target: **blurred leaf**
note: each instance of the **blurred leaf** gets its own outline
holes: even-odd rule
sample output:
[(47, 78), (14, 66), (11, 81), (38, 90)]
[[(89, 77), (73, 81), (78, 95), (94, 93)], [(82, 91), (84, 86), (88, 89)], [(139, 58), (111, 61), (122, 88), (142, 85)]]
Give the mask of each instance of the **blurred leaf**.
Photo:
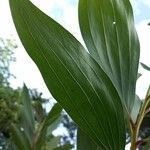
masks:
[[(28, 0), (10, 0), (10, 5), (13, 18), (17, 30), (21, 40), (28, 53), (37, 65), (44, 79), (46, 84), (50, 91), (53, 96), (67, 112), (72, 118), (88, 136), (89, 136), (100, 146), (102, 150), (105, 149), (113, 150), (118, 149), (124, 149), (125, 145), (125, 126), (123, 114), (124, 114), (122, 105), (121, 100), (114, 86), (109, 78), (103, 70), (98, 64), (77, 40), (67, 31), (56, 22), (52, 19), (46, 15), (37, 8)], [(127, 85), (128, 91), (135, 90), (133, 86), (131, 90)], [(42, 140), (38, 140), (39, 146), (43, 139)], [(136, 70), (134, 67), (134, 71), (136, 74)], [(123, 66), (127, 66), (125, 63)], [(40, 149), (40, 146), (36, 147)], [(134, 79), (133, 82), (134, 85)]]
[(139, 54), (140, 50), (139, 43), (137, 35), (134, 24), (132, 7), (129, 0), (79, 0), (79, 19), (80, 27), (83, 38), (90, 53), (95, 59), (107, 74), (113, 83), (116, 88), (123, 103), (127, 109), (128, 113), (130, 113), (132, 109), (134, 103), (135, 95), (135, 87), (137, 78), (137, 74), (139, 61)]
[(144, 103), (147, 103), (146, 111), (148, 111), (146, 113), (150, 112), (150, 87), (149, 85), (145, 98)]
[(15, 90), (10, 87), (6, 86), (0, 86), (0, 131), (3, 132), (3, 131), (6, 132), (10, 132), (8, 131), (12, 123), (14, 123), (18, 120), (19, 112), (20, 108), (19, 110), (19, 90)]
[(58, 127), (62, 119), (62, 115), (60, 115), (56, 120), (47, 127), (47, 135), (46, 133), (47, 136), (51, 135), (54, 130)]
[(77, 150), (100, 150), (100, 149), (93, 140), (88, 137), (85, 133), (78, 128), (77, 137)]
[(34, 119), (33, 108), (31, 102), (30, 95), (29, 97), (29, 92), (26, 86), (27, 85), (24, 85), (23, 90), (21, 96), (22, 107), (21, 110), (21, 125), (23, 128), (25, 133), (28, 138), (28, 139), (31, 143), (32, 139), (34, 132)]
[(61, 116), (62, 106), (61, 108), (59, 104), (55, 104), (51, 110), (48, 115), (44, 120), (42, 124), (40, 124), (39, 131), (38, 129), (35, 141), (34, 146), (36, 149), (36, 150), (40, 150), (42, 146), (43, 146), (46, 141), (47, 131), (48, 127), (51, 128), (55, 125), (58, 126), (58, 124), (56, 124), (56, 123)]
[(144, 119), (143, 118), (142, 123), (140, 127), (140, 135), (139, 136), (143, 139), (147, 138), (150, 134), (150, 86), (147, 91), (147, 94), (146, 94), (144, 103), (146, 104), (146, 107)]
[(143, 63), (140, 63), (143, 68), (148, 71), (150, 71), (150, 67)]
[(138, 79), (143, 75), (140, 73), (138, 73), (137, 78)]
[(146, 144), (143, 149), (144, 150), (150, 150), (150, 142), (146, 143)]
[(132, 110), (131, 115), (131, 117), (134, 123), (135, 123), (140, 110), (142, 103), (142, 102), (138, 96), (136, 96)]
[(10, 131), (11, 129), (11, 136), (14, 143), (18, 149), (19, 150), (30, 150), (30, 148), (31, 150), (30, 143), (24, 134), (23, 131), (22, 131), (17, 128), (18, 127), (12, 124)]
[(37, 120), (37, 121), (41, 123), (43, 120), (45, 116), (45, 112), (42, 106), (42, 103), (39, 101), (34, 101), (33, 104), (33, 106), (35, 110), (35, 116)]
[(62, 137), (56, 136), (58, 137), (54, 137), (50, 139), (49, 138), (49, 142), (47, 142), (47, 150), (53, 150), (58, 147), (58, 146), (60, 143), (60, 138)]
[(140, 127), (140, 130), (139, 135), (140, 139), (144, 139), (150, 136), (150, 114), (147, 114), (144, 118)]

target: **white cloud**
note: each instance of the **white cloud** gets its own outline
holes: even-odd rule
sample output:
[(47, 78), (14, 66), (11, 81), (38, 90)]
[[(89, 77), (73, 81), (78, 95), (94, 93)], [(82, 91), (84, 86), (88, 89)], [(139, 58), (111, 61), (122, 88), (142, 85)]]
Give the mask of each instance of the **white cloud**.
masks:
[(144, 3), (150, 7), (150, 0), (143, 0), (143, 4)]
[[(146, 20), (141, 21), (137, 26), (136, 26), (139, 37), (141, 50), (140, 57), (140, 62), (142, 62), (148, 65), (149, 67), (150, 65), (150, 41), (149, 43), (150, 35), (150, 26), (147, 25), (148, 21)], [(140, 97), (144, 98), (147, 89), (150, 84), (150, 74), (147, 70), (146, 72), (141, 66), (139, 69), (139, 71), (143, 74), (140, 78), (137, 83), (137, 93)]]

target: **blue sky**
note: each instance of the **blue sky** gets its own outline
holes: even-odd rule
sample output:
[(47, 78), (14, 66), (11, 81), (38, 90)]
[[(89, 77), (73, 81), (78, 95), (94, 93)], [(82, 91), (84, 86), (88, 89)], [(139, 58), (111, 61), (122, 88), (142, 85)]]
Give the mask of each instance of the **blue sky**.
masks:
[(140, 10), (139, 14), (135, 15), (136, 23), (138, 23), (143, 20), (150, 20), (150, 7), (145, 4), (141, 4), (139, 7), (139, 12)]
[(150, 20), (150, 4), (149, 0), (132, 0), (133, 7), (135, 15), (135, 21), (137, 24), (141, 22), (143, 20)]
[[(28, 87), (33, 88), (37, 88), (38, 90), (43, 92), (45, 97), (50, 97), (50, 95), (46, 87), (36, 66), (35, 65), (26, 53), (21, 44), (16, 33), (11, 17), (9, 7), (8, 0), (1, 0), (0, 11), (1, 28), (0, 29), (0, 37), (8, 38), (11, 34), (16, 41), (19, 46), (19, 47), (16, 51), (17, 62), (14, 64), (12, 64), (11, 68), (12, 72), (16, 75), (17, 79), (12, 81), (12, 85), (16, 88), (19, 84), (21, 86), (24, 81), (26, 83)], [(78, 13), (77, 15), (78, 6), (77, 8), (78, 0), (32, 0), (33, 3), (43, 11), (57, 21), (67, 29), (82, 43), (83, 43), (79, 29), (78, 20)], [(141, 56), (140, 60), (148, 65), (150, 65), (149, 53), (150, 53), (150, 41), (149, 43), (150, 35), (150, 28), (147, 24), (150, 20), (150, 0), (132, 0), (133, 10), (134, 8), (135, 20), (136, 26), (140, 41), (141, 45)], [(149, 84), (149, 78), (150, 74), (140, 67), (139, 72), (141, 72), (143, 75), (139, 80), (137, 84), (137, 93), (142, 97), (144, 97), (147, 88)]]

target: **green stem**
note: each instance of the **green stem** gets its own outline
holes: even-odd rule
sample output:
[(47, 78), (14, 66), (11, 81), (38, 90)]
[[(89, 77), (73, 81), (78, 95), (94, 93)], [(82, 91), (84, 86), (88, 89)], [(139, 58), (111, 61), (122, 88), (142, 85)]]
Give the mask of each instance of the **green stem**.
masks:
[(148, 105), (150, 102), (150, 96), (146, 97), (146, 98), (140, 110), (140, 112), (138, 116), (136, 122), (134, 127), (133, 125), (133, 131), (131, 139), (131, 148), (129, 149), (133, 150), (136, 150), (137, 146), (136, 144), (138, 137), (140, 127), (142, 122), (145, 115), (146, 110)]
[(137, 133), (135, 129), (136, 129), (136, 128), (132, 130), (133, 132), (132, 133), (131, 142), (131, 146), (130, 150), (136, 150), (136, 142), (137, 138), (136, 137), (136, 133)]

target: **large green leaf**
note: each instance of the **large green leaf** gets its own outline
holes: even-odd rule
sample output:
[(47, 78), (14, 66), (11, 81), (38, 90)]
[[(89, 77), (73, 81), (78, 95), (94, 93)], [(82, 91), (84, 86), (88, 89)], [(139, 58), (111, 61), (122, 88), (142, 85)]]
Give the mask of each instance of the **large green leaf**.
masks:
[(101, 150), (120, 150), (124, 149), (125, 145), (125, 126), (123, 114), (123, 109), (121, 101), (116, 89), (109, 78), (106, 74), (101, 68), (98, 64), (77, 40), (67, 31), (52, 19), (46, 15), (37, 8), (28, 0), (10, 0), (10, 5), (13, 18), (15, 25), (21, 40), (28, 53), (37, 65), (42, 74), (46, 84), (54, 98), (58, 101), (72, 118), (86, 134), (90, 137), (100, 146)]
[(80, 28), (85, 42), (88, 49), (90, 53), (100, 65), (107, 74), (113, 83), (117, 90), (127, 110), (127, 111), (131, 112), (134, 103), (135, 95), (135, 86), (137, 78), (137, 74), (139, 59), (139, 43), (137, 35), (135, 29), (134, 25), (132, 9), (129, 0), (79, 0), (79, 16)]
[(97, 143), (93, 142), (93, 140), (88, 137), (82, 130), (78, 128), (77, 135), (77, 150), (100, 150), (100, 148), (95, 144)]
[(24, 85), (21, 95), (21, 100), (22, 104), (21, 111), (21, 126), (22, 126), (27, 137), (30, 142), (31, 143), (34, 132), (34, 119), (33, 108), (31, 102), (31, 100), (29, 94), (28, 87), (27, 89), (26, 85)]

